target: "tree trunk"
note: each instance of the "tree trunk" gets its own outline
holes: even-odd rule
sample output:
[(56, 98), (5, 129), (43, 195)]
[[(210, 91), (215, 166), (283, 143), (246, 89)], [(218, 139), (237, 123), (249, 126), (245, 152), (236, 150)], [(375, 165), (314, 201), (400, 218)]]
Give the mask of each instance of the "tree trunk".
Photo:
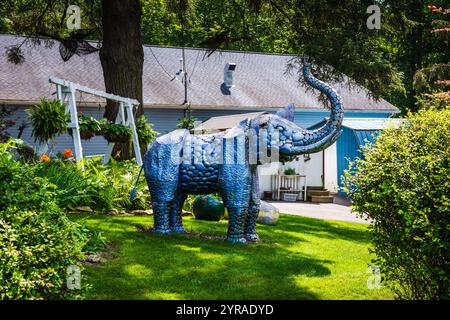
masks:
[[(135, 118), (143, 114), (143, 104), (142, 81), (144, 55), (142, 43), (140, 26), (141, 20), (142, 8), (140, 0), (102, 0), (102, 19), (103, 41), (100, 51), (100, 58), (103, 70), (106, 92), (118, 95), (136, 99), (140, 102), (140, 106), (135, 112)], [(120, 159), (130, 159), (132, 154), (131, 149), (129, 144), (116, 144), (113, 155)], [(118, 112), (118, 104), (108, 101), (106, 106), (105, 117), (112, 122), (115, 119)]]

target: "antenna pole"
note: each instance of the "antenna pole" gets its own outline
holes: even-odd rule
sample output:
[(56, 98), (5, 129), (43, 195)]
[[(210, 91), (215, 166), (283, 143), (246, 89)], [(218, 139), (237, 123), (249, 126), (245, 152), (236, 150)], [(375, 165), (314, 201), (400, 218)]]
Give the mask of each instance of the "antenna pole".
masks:
[(182, 47), (182, 51), (183, 67), (184, 86), (184, 91), (185, 97), (184, 95), (184, 100), (183, 104), (187, 104), (188, 102), (188, 90), (187, 75), (186, 64), (185, 53), (185, 49), (186, 48)]

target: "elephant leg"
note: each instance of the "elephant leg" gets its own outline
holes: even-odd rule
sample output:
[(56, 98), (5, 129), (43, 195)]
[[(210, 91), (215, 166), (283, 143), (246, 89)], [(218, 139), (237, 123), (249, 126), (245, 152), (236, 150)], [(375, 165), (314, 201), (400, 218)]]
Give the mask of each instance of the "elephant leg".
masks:
[(244, 236), (244, 226), (247, 213), (247, 208), (243, 207), (235, 208), (237, 207), (227, 207), (228, 212), (229, 216), (229, 220), (228, 231), (226, 241), (232, 243), (246, 243), (246, 240)]
[(184, 202), (186, 199), (186, 194), (180, 191), (178, 191), (176, 196), (172, 203), (172, 205), (170, 209), (170, 213), (169, 220), (171, 231), (175, 233), (185, 233), (186, 231), (182, 223), (182, 209)]
[(170, 209), (169, 202), (153, 202), (152, 204), (153, 208), (154, 222), (154, 227), (153, 232), (161, 234), (170, 234), (169, 215)]
[(244, 236), (244, 227), (250, 201), (251, 179), (250, 169), (248, 164), (235, 164), (231, 165), (224, 165), (219, 168), (219, 185), (222, 198), (229, 214), (229, 220), (228, 231), (226, 241), (233, 243), (246, 243), (246, 240)]
[(255, 203), (252, 201), (248, 210), (248, 212), (245, 223), (244, 230), (244, 236), (247, 241), (250, 241), (255, 242), (259, 240), (259, 236), (256, 232), (256, 223), (259, 212), (260, 207), (259, 203)]
[(247, 241), (252, 241), (254, 242), (259, 240), (259, 236), (256, 232), (256, 223), (260, 208), (260, 201), (259, 186), (258, 175), (255, 167), (251, 174), (251, 186), (250, 203), (245, 223), (244, 230), (244, 235)]

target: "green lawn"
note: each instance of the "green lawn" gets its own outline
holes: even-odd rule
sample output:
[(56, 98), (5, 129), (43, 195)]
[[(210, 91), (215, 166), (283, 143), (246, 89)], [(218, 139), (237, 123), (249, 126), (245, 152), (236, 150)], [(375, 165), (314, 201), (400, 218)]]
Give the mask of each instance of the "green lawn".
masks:
[(192, 235), (161, 236), (142, 231), (142, 227), (152, 226), (153, 217), (76, 216), (70, 218), (78, 221), (86, 221), (88, 225), (101, 231), (115, 248), (110, 259), (105, 264), (86, 268), (87, 281), (93, 286), (86, 298), (93, 299), (392, 299), (392, 294), (385, 288), (370, 290), (366, 288), (367, 268), (369, 263), (367, 226), (362, 224), (320, 220), (287, 215), (282, 215), (277, 226), (258, 225), (258, 230), (262, 240), (259, 244), (231, 245), (221, 239), (226, 233), (227, 221), (217, 222), (199, 221), (189, 217), (184, 218), (186, 228)]

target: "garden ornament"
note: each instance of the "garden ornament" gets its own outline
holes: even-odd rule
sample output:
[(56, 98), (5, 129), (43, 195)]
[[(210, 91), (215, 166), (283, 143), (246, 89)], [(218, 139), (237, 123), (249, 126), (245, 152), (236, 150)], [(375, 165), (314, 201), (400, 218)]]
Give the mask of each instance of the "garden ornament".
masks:
[(294, 106), (290, 105), (274, 114), (264, 113), (252, 119), (247, 119), (225, 132), (206, 134), (191, 134), (187, 129), (178, 129), (156, 139), (144, 156), (144, 170), (151, 195), (154, 215), (154, 232), (161, 234), (180, 233), (185, 232), (182, 222), (182, 206), (188, 194), (201, 194), (220, 193), (229, 216), (229, 222), (226, 240), (232, 243), (244, 243), (248, 241), (257, 241), (256, 222), (260, 208), (260, 194), (258, 186), (257, 166), (265, 163), (291, 161), (300, 155), (318, 152), (333, 144), (340, 137), (344, 110), (341, 98), (329, 85), (317, 79), (311, 74), (309, 66), (305, 65), (303, 69), (303, 76), (308, 84), (326, 95), (331, 103), (331, 115), (323, 126), (314, 130), (307, 130), (294, 124)]

